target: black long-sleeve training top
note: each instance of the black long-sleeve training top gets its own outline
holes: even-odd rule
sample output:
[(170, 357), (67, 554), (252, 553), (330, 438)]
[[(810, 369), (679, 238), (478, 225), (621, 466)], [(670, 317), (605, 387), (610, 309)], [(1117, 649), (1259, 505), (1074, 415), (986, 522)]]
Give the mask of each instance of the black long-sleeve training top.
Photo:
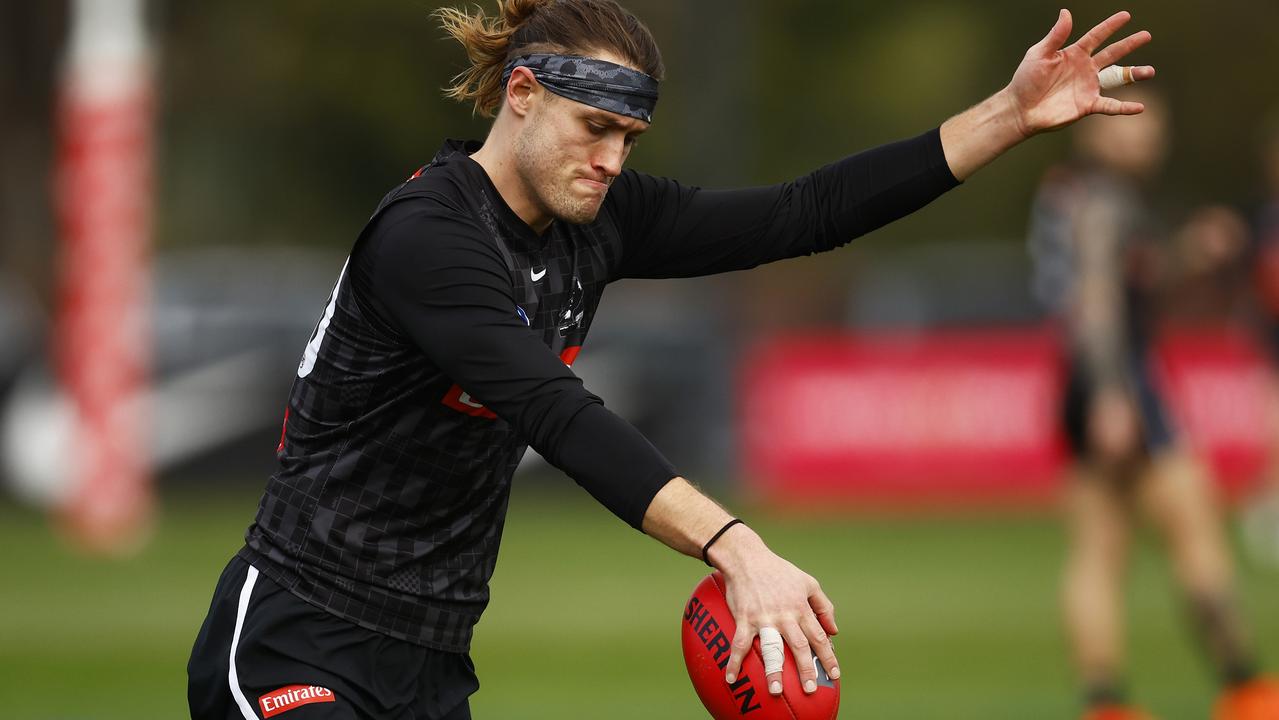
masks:
[(583, 345), (606, 284), (618, 279), (688, 277), (749, 268), (775, 260), (826, 251), (918, 209), (957, 184), (944, 159), (938, 129), (917, 137), (854, 155), (787, 184), (732, 191), (705, 190), (627, 170), (615, 179), (595, 221), (579, 226), (556, 220), (540, 237), (506, 205), (483, 169), (468, 156), (480, 146), (449, 141), (430, 164), (385, 197), (357, 240), (303, 355), (289, 398), (278, 461), (240, 555), (297, 596), (361, 626), (436, 649), (464, 653), (488, 597), (514, 470), (529, 444), (630, 525), (639, 528), (652, 498), (677, 472), (647, 440), (588, 391), (569, 368)]

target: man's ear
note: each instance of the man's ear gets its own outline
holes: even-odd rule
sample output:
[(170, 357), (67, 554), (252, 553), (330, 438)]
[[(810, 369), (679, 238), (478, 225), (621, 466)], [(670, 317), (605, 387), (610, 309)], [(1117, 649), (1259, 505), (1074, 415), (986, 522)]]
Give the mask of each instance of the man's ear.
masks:
[(512, 112), (519, 117), (526, 117), (544, 90), (534, 77), (531, 71), (524, 67), (517, 67), (513, 71), (506, 88), (505, 99)]

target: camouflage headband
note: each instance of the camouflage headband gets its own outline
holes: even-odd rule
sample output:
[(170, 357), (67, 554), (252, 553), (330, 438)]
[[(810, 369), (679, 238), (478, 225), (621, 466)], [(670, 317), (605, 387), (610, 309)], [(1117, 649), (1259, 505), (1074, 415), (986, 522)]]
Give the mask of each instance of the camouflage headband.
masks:
[(546, 54), (532, 54), (515, 58), (508, 63), (502, 76), (502, 87), (506, 86), (515, 67), (527, 67), (541, 84), (557, 95), (600, 109), (651, 123), (658, 96), (659, 81), (646, 74), (611, 62), (588, 57)]

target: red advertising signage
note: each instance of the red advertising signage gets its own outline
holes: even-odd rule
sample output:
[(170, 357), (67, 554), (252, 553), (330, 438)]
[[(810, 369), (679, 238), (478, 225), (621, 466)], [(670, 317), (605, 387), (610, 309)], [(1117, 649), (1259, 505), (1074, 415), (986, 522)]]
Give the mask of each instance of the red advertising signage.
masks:
[[(916, 333), (779, 337), (757, 347), (743, 365), (739, 425), (744, 468), (758, 494), (768, 501), (837, 501), (909, 503), (1039, 503), (1053, 497), (1068, 458), (1059, 409), (1065, 380), (1057, 338), (1047, 329)], [(1173, 414), (1233, 490), (1243, 486), (1264, 458), (1266, 368), (1244, 339), (1221, 333), (1174, 337), (1161, 348), (1157, 370), (1167, 382)]]
[(1157, 360), (1156, 374), (1166, 388), (1170, 408), (1186, 441), (1213, 470), (1218, 482), (1228, 496), (1237, 497), (1264, 471), (1268, 458), (1269, 436), (1273, 435), (1271, 373), (1263, 356), (1247, 334), (1228, 330), (1180, 331), (1163, 338)]

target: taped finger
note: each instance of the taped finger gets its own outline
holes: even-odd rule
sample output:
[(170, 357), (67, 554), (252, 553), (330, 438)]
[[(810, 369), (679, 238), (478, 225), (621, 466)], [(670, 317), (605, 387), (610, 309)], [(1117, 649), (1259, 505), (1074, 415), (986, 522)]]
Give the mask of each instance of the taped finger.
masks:
[(784, 641), (778, 630), (772, 627), (762, 627), (759, 631), (761, 657), (766, 675), (781, 672), (784, 664)]
[(1106, 90), (1112, 89), (1132, 84), (1136, 81), (1133, 75), (1133, 68), (1130, 66), (1109, 65), (1098, 73), (1098, 77), (1101, 89)]

